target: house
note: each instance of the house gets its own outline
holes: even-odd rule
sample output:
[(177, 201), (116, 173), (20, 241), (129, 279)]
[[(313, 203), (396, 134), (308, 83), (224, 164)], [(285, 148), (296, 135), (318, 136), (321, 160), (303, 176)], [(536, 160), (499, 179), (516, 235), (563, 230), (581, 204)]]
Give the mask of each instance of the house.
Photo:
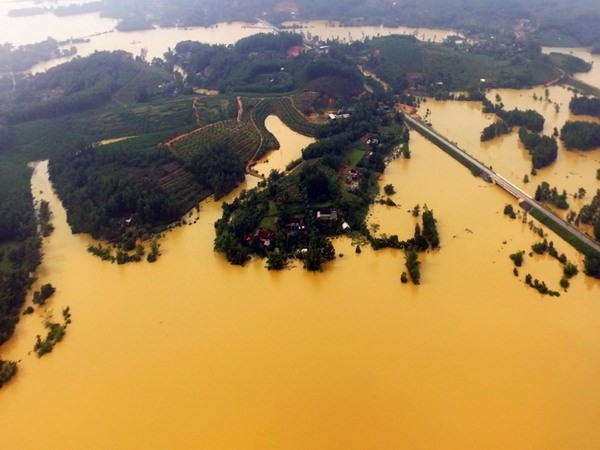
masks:
[(304, 230), (305, 230), (305, 226), (303, 218), (292, 218), (288, 219), (284, 222), (283, 227), (288, 234), (296, 234)]
[(322, 211), (318, 211), (316, 216), (318, 220), (325, 221), (336, 221), (338, 220), (337, 211), (335, 210), (324, 210)]
[(257, 230), (254, 236), (260, 243), (262, 245), (265, 247), (269, 247), (274, 240), (276, 239), (277, 235), (275, 232), (261, 228)]

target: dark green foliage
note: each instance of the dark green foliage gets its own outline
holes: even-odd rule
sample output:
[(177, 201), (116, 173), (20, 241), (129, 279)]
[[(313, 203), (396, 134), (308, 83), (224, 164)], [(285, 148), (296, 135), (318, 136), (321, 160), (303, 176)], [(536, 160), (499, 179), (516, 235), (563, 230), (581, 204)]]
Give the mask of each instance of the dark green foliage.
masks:
[(506, 204), (503, 211), (503, 214), (508, 216), (512, 219), (514, 219), (516, 218), (516, 214), (512, 205), (510, 204)]
[[(50, 69), (46, 72), (27, 78), (20, 83), (4, 104), (0, 108), (0, 115), (4, 115), (10, 123), (17, 123), (44, 118), (54, 118), (60, 115), (95, 108), (110, 101), (113, 93), (133, 79), (140, 70), (138, 64), (133, 61), (130, 54), (123, 51), (97, 52), (85, 58), (78, 58), (70, 62)], [(60, 91), (60, 95), (55, 94)]]
[(561, 130), (561, 137), (567, 149), (590, 150), (600, 147), (600, 124), (588, 122), (576, 121), (567, 121)]
[(560, 209), (568, 209), (569, 205), (567, 202), (567, 196), (566, 191), (563, 190), (562, 194), (559, 194), (557, 188), (555, 187), (550, 188), (550, 185), (546, 182), (542, 182), (537, 188), (535, 194), (535, 200), (541, 202), (548, 202)]
[(148, 21), (144, 15), (132, 15), (123, 19), (117, 24), (116, 29), (122, 32), (129, 32), (134, 31), (151, 29), (153, 28), (152, 24)]
[(0, 360), (0, 388), (17, 373), (17, 363), (14, 361)]
[(523, 257), (525, 253), (524, 251), (519, 251), (509, 255), (510, 259), (514, 262), (515, 266), (520, 267), (522, 266), (523, 262)]
[(33, 299), (33, 303), (41, 306), (45, 304), (46, 300), (52, 296), (56, 291), (55, 287), (48, 283), (41, 286), (40, 291), (34, 292)]
[(237, 154), (228, 146), (222, 143), (218, 143), (211, 146), (205, 151), (194, 154), (189, 165), (190, 171), (195, 177), (198, 182), (209, 187), (214, 193), (216, 199), (220, 198), (228, 193), (244, 179), (245, 169), (244, 163)]
[(156, 261), (158, 258), (160, 254), (160, 244), (157, 239), (158, 238), (153, 238), (150, 243), (150, 251), (147, 256), (147, 261), (151, 263)]
[(39, 208), (38, 218), (41, 232), (43, 237), (47, 237), (53, 232), (54, 228), (52, 224), (50, 223), (51, 215), (48, 202), (44, 200), (41, 200)]
[(433, 215), (433, 211), (428, 209), (425, 207), (422, 215), (423, 229), (423, 236), (427, 241), (430, 247), (434, 249), (439, 247), (440, 241), (436, 223), (437, 222)]
[(500, 120), (487, 126), (482, 132), (480, 139), (483, 142), (491, 140), (498, 136), (508, 134), (513, 129), (508, 126), (505, 122)]
[(6, 341), (12, 334), (27, 290), (33, 281), (29, 274), (35, 271), (41, 259), (40, 248), (40, 241), (37, 235), (35, 215), (29, 180), (31, 175), (31, 171), (24, 162), (5, 156), (0, 156), (0, 246), (1, 250), (0, 255), (0, 344)]
[(600, 99), (592, 97), (579, 96), (575, 95), (571, 100), (569, 104), (570, 111), (574, 114), (579, 115), (588, 115), (596, 117), (600, 117)]
[(403, 271), (400, 278), (401, 283), (406, 284), (408, 282), (408, 278), (407, 273)]
[(391, 184), (389, 184), (384, 186), (384, 193), (389, 196), (395, 194), (395, 190), (393, 185)]
[(72, 48), (61, 50), (57, 41), (51, 38), (48, 38), (44, 41), (33, 44), (24, 45), (14, 48), (8, 43), (0, 44), (0, 73), (8, 73), (12, 72), (16, 73), (23, 72), (40, 62), (50, 60), (62, 56), (67, 56), (74, 53), (77, 49)]
[(44, 324), (48, 331), (46, 336), (43, 340), (39, 334), (36, 338), (36, 342), (34, 346), (34, 351), (38, 358), (52, 351), (55, 345), (61, 341), (65, 337), (67, 326), (72, 323), (70, 308), (68, 307), (62, 309), (63, 323), (52, 322), (51, 320), (46, 320)]
[(557, 53), (553, 52), (549, 54), (550, 60), (556, 65), (561, 68), (566, 72), (571, 75), (582, 72), (589, 72), (593, 66), (591, 64), (576, 56), (562, 53)]
[(545, 295), (560, 297), (560, 293), (556, 291), (551, 290), (546, 286), (545, 282), (534, 279), (532, 281), (532, 276), (529, 274), (527, 274), (525, 283), (529, 286), (537, 290), (540, 294)]
[[(74, 233), (82, 232), (89, 233), (96, 238), (111, 239), (122, 236), (134, 226), (137, 230), (139, 235), (175, 221), (191, 206), (187, 201), (187, 197), (179, 197), (181, 191), (161, 182), (161, 178), (167, 174), (165, 167), (180, 165), (167, 150), (146, 147), (136, 148), (124, 141), (121, 145), (109, 146), (100, 149), (86, 148), (70, 155), (54, 159), (50, 163), (50, 177), (67, 211), (67, 220)], [(192, 189), (192, 196), (198, 200), (200, 189), (190, 176), (186, 189)]]
[(586, 256), (584, 262), (584, 268), (586, 275), (594, 277), (600, 279), (600, 253), (594, 252), (589, 252)]
[(556, 160), (558, 153), (558, 146), (554, 138), (548, 136), (529, 133), (523, 126), (519, 131), (519, 136), (522, 143), (532, 156), (532, 164), (535, 169), (539, 169), (550, 165)]
[(337, 194), (337, 189), (335, 179), (323, 169), (318, 166), (304, 167), (300, 173), (300, 184), (306, 195), (308, 201), (314, 203), (323, 203), (333, 200)]
[(274, 251), (269, 253), (267, 260), (267, 266), (268, 270), (282, 270), (285, 266), (285, 259), (281, 252), (277, 251)]
[(420, 285), (420, 263), (418, 260), (418, 254), (416, 250), (410, 248), (405, 250), (405, 265), (412, 282), (416, 285)]

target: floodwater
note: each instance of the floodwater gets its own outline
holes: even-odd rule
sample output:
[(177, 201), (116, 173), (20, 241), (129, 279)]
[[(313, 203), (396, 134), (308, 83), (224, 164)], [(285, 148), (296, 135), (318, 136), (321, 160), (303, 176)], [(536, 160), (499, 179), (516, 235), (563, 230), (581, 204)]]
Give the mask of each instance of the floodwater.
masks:
[(590, 48), (566, 48), (544, 47), (541, 50), (545, 53), (557, 52), (558, 53), (570, 54), (578, 57), (592, 64), (592, 69), (588, 72), (575, 74), (575, 78), (588, 84), (596, 87), (600, 89), (600, 55), (596, 54), (597, 55), (591, 54)]
[[(35, 287), (50, 281), (58, 290), (46, 306), (59, 316), (61, 307), (70, 306), (74, 318), (65, 338), (51, 353), (40, 359), (28, 354), (41, 331), (42, 312), (23, 318), (13, 339), (1, 349), (3, 358), (20, 360), (18, 377), (0, 391), (0, 417), (3, 445), (9, 448), (159, 449), (166, 448), (246, 449), (376, 449), (399, 448), (424, 449), (599, 449), (600, 431), (595, 425), (600, 405), (600, 387), (596, 381), (600, 368), (600, 283), (578, 274), (568, 292), (557, 299), (539, 295), (521, 282), (527, 271), (557, 290), (561, 267), (551, 257), (527, 257), (520, 277), (514, 277), (508, 255), (537, 241), (524, 224), (501, 215), (504, 204), (513, 201), (507, 194), (477, 178), (417, 134), (411, 134), (411, 160), (393, 160), (379, 184), (395, 184), (397, 208), (376, 205), (370, 222), (379, 226), (379, 232), (410, 237), (415, 223), (408, 210), (425, 202), (438, 219), (443, 249), (422, 256), (422, 286), (400, 284), (404, 256), (398, 250), (373, 251), (366, 247), (357, 255), (348, 237), (334, 240), (337, 252), (345, 255), (328, 264), (323, 273), (309, 273), (298, 267), (276, 273), (265, 270), (265, 261), (253, 260), (245, 268), (232, 266), (212, 251), (213, 223), (221, 214), (220, 202), (203, 201), (198, 222), (166, 234), (158, 262), (118, 266), (103, 262), (84, 251), (90, 239), (69, 233), (63, 209), (48, 183), (45, 163), (39, 163), (32, 180), (32, 193), (51, 202), (56, 232), (44, 241), (44, 258)], [(580, 262), (574, 251), (550, 235), (572, 261)], [(282, 144), (286, 139), (269, 125)]]
[[(480, 143), (480, 135), (482, 130), (497, 119), (494, 114), (482, 114), (480, 102), (438, 101), (429, 99), (420, 106), (419, 112), (422, 117), (430, 110), (428, 119), (436, 129), (460, 147), (533, 196), (537, 187), (543, 180), (572, 195), (582, 186), (589, 195), (581, 201), (572, 198), (568, 201), (577, 210), (589, 201), (600, 186), (600, 182), (596, 178), (596, 171), (600, 166), (600, 151), (567, 151), (559, 139), (559, 151), (557, 161), (549, 167), (539, 170), (537, 176), (530, 175), (531, 167), (531, 157), (520, 142), (516, 128), (512, 133), (484, 143)], [(545, 116), (544, 134), (551, 135), (555, 127), (560, 131), (566, 120), (583, 120), (600, 122), (598, 118), (571, 115), (568, 105), (573, 93), (562, 86), (550, 86), (547, 100), (544, 87), (539, 87), (529, 90), (492, 90), (486, 96), (495, 103), (497, 93), (505, 105), (505, 109), (533, 109)], [(526, 173), (529, 177), (529, 183), (523, 182)], [(556, 113), (555, 103), (560, 106)], [(533, 100), (534, 93), (538, 100)]]
[[(334, 245), (343, 256), (327, 264), (323, 273), (306, 273), (297, 262), (294, 268), (275, 273), (265, 270), (265, 261), (253, 260), (244, 267), (231, 266), (212, 250), (215, 220), (221, 216), (221, 202), (203, 201), (198, 222), (171, 231), (162, 241), (161, 256), (155, 264), (110, 265), (85, 252), (89, 237), (70, 234), (62, 207), (49, 185), (45, 163), (39, 163), (32, 179), (33, 196), (50, 201), (55, 232), (43, 242), (44, 257), (34, 289), (49, 281), (58, 289), (44, 309), (22, 319), (13, 338), (1, 348), (1, 358), (20, 360), (18, 377), (0, 390), (0, 426), (3, 448), (134, 449), (194, 448), (217, 449), (529, 449), (600, 449), (600, 429), (595, 425), (600, 412), (600, 301), (600, 282), (578, 275), (560, 298), (543, 297), (522, 282), (527, 272), (557, 290), (562, 268), (552, 257), (526, 257), (519, 277), (514, 277), (508, 254), (527, 248), (539, 238), (525, 225), (502, 215), (504, 204), (515, 202), (508, 194), (478, 178), (414, 132), (410, 135), (412, 158), (392, 161), (379, 185), (394, 184), (396, 208), (376, 204), (371, 211), (370, 225), (380, 233), (411, 237), (416, 222), (408, 211), (416, 204), (428, 204), (438, 220), (443, 248), (421, 256), (422, 285), (402, 285), (403, 252), (388, 250), (375, 252), (366, 247), (357, 255), (349, 238), (336, 238)], [(426, 101), (420, 112), (429, 107), (434, 126), (519, 186), (531, 163), (514, 134), (480, 146), (478, 133), (494, 119), (481, 113), (479, 103)], [(599, 152), (581, 153), (561, 151), (556, 165), (544, 170), (525, 188), (530, 192), (543, 179), (571, 191), (581, 186), (593, 193)], [(569, 91), (552, 86), (548, 97), (561, 105), (558, 114), (549, 101), (532, 101), (532, 91), (497, 91), (508, 108), (526, 105), (547, 112), (546, 134), (568, 119)], [(52, 309), (56, 318), (69, 305), (74, 319), (63, 342), (41, 360), (30, 354), (37, 334), (43, 334), (42, 318)], [(304, 144), (278, 120), (269, 117), (267, 127), (280, 141), (283, 151), (269, 154), (265, 173), (296, 158)], [(578, 254), (550, 232), (557, 248), (582, 267)], [(251, 176), (228, 200), (259, 181)], [(124, 46), (123, 36), (112, 45)]]
[[(45, 40), (49, 36), (61, 41), (73, 38), (88, 38), (89, 42), (75, 44), (78, 56), (86, 56), (96, 51), (126, 50), (136, 56), (141, 55), (143, 49), (147, 52), (147, 58), (163, 57), (164, 53), (181, 41), (194, 40), (210, 44), (232, 44), (245, 37), (258, 33), (273, 31), (262, 23), (252, 24), (239, 22), (223, 23), (208, 27), (158, 28), (150, 30), (123, 32), (115, 30), (118, 20), (102, 17), (98, 13), (61, 17), (51, 14), (23, 17), (9, 17), (7, 14), (10, 9), (35, 5), (28, 3), (0, 4), (0, 43), (10, 42), (16, 45), (29, 44)], [(299, 23), (302, 28), (288, 30), (319, 36), (322, 40), (335, 39), (346, 41), (393, 34), (411, 34), (422, 40), (440, 41), (457, 32), (446, 30), (400, 27), (396, 28), (378, 26), (362, 27), (349, 27), (326, 21), (312, 21)], [(74, 57), (65, 57), (39, 63), (31, 68), (29, 72), (38, 73), (68, 61)]]
[(253, 168), (259, 173), (267, 177), (272, 170), (285, 171), (288, 164), (302, 157), (302, 150), (315, 141), (314, 138), (304, 136), (290, 129), (275, 115), (269, 115), (265, 121), (265, 126), (267, 130), (277, 137), (280, 145), (279, 149), (271, 152), (263, 157)]
[(314, 21), (300, 22), (287, 22), (282, 25), (289, 27), (299, 27), (297, 28), (289, 28), (289, 31), (301, 32), (306, 36), (310, 33), (310, 37), (316, 37), (321, 40), (338, 40), (344, 42), (349, 42), (366, 38), (370, 38), (390, 35), (395, 34), (412, 35), (421, 41), (440, 42), (444, 41), (448, 36), (461, 34), (457, 31), (442, 29), (402, 27), (368, 26), (344, 26), (335, 21), (319, 20)]

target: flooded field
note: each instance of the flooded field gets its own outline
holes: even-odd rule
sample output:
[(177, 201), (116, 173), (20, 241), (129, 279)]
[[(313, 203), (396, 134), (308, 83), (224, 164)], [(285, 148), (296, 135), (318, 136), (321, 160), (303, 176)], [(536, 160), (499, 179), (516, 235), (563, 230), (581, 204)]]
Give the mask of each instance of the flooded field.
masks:
[[(441, 250), (421, 255), (422, 286), (400, 284), (405, 258), (401, 251), (364, 249), (359, 255), (349, 237), (335, 239), (336, 253), (345, 255), (326, 265), (323, 273), (307, 273), (299, 264), (281, 272), (267, 272), (264, 260), (254, 259), (244, 267), (231, 266), (213, 250), (214, 222), (221, 216), (221, 203), (209, 200), (200, 205), (199, 221), (166, 234), (158, 262), (118, 266), (103, 262), (86, 252), (89, 237), (70, 233), (63, 209), (47, 178), (47, 162), (38, 163), (31, 183), (34, 197), (50, 201), (55, 232), (43, 242), (44, 257), (34, 289), (51, 282), (58, 289), (45, 308), (21, 319), (14, 337), (0, 348), (2, 358), (20, 361), (18, 377), (0, 390), (0, 424), (2, 448), (135, 449), (195, 448), (212, 449), (493, 449), (600, 449), (600, 429), (595, 425), (600, 411), (600, 282), (577, 274), (567, 293), (558, 288), (562, 267), (549, 256), (527, 256), (517, 278), (508, 254), (527, 249), (540, 238), (518, 219), (513, 221), (502, 214), (505, 203), (515, 203), (509, 195), (478, 178), (414, 132), (410, 142), (412, 158), (392, 161), (379, 185), (394, 184), (397, 207), (374, 205), (368, 218), (373, 231), (412, 237), (416, 220), (409, 212), (417, 204), (433, 209), (441, 235)], [(437, 130), (531, 194), (542, 179), (571, 193), (582, 185), (590, 194), (600, 185), (593, 175), (600, 164), (598, 153), (560, 152), (558, 161), (526, 185), (521, 181), (530, 168), (530, 159), (514, 134), (480, 145), (479, 132), (494, 119), (481, 113), (479, 103), (426, 101), (422, 107)], [(214, 42), (260, 31), (233, 24), (206, 29), (151, 31), (134, 34), (111, 33), (93, 38), (94, 49), (149, 48), (149, 58), (184, 38)], [(569, 120), (569, 90), (551, 86), (547, 101), (543, 87), (528, 91), (495, 91), (508, 108), (534, 107), (546, 116), (545, 134)], [(263, 173), (282, 168), (313, 140), (296, 135), (278, 119), (270, 116), (265, 124), (282, 145), (255, 168)], [(74, 319), (63, 342), (41, 360), (30, 354), (38, 334), (43, 334), (43, 318), (69, 305)], [(544, 297), (522, 283), (527, 272), (563, 294), (558, 298)], [(581, 267), (580, 255), (551, 233), (557, 249)], [(344, 37), (350, 30), (319, 24), (314, 33), (335, 32)], [(241, 189), (255, 186), (259, 178), (251, 177), (226, 200), (231, 201)]]
[[(600, 166), (600, 151), (567, 151), (559, 139), (559, 154), (556, 162), (549, 167), (539, 170), (537, 176), (531, 176), (531, 157), (519, 140), (517, 128), (509, 135), (499, 137), (484, 143), (480, 142), (481, 131), (498, 118), (492, 114), (482, 114), (480, 102), (437, 101), (429, 99), (421, 105), (420, 112), (423, 117), (429, 109), (428, 117), (434, 128), (481, 161), (530, 194), (534, 194), (537, 187), (543, 180), (560, 189), (566, 189), (571, 196), (582, 186), (592, 196), (600, 186), (600, 182), (596, 178), (596, 171)], [(572, 115), (569, 111), (568, 104), (574, 93), (561, 86), (548, 87), (548, 98), (545, 97), (545, 88), (541, 87), (528, 90), (491, 90), (486, 97), (494, 102), (497, 94), (507, 109), (533, 109), (541, 113), (545, 118), (544, 134), (551, 135), (555, 127), (559, 131), (567, 120), (583, 120), (599, 122), (600, 120), (592, 117)], [(584, 204), (589, 202), (589, 196), (582, 201), (570, 199), (572, 206), (578, 209)], [(526, 174), (530, 177), (529, 183), (523, 182)], [(555, 103), (560, 106), (556, 113)], [(533, 99), (534, 94), (539, 100)]]
[(345, 42), (349, 42), (366, 38), (384, 36), (395, 34), (412, 35), (421, 41), (440, 42), (444, 41), (448, 36), (461, 34), (452, 30), (440, 29), (402, 27), (366, 26), (345, 26), (333, 21), (321, 20), (306, 22), (287, 22), (282, 25), (291, 31), (300, 32), (309, 37), (318, 37), (318, 39), (325, 41), (329, 39)]
[[(84, 252), (89, 239), (69, 234), (63, 209), (49, 186), (44, 164), (39, 164), (31, 184), (35, 196), (50, 201), (56, 232), (44, 241), (44, 259), (37, 284), (52, 282), (58, 290), (47, 306), (58, 315), (62, 306), (70, 305), (74, 318), (64, 341), (40, 360), (29, 354), (41, 326), (41, 312), (23, 318), (14, 338), (3, 348), (2, 357), (21, 360), (19, 376), (0, 392), (0, 422), (11, 426), (2, 431), (4, 445), (23, 448), (242, 448), (334, 448), (521, 449), (598, 448), (600, 431), (591, 425), (597, 416), (600, 393), (596, 375), (600, 369), (599, 284), (578, 274), (570, 289), (558, 299), (543, 297), (521, 282), (526, 271), (557, 289), (561, 270), (556, 261), (545, 257), (527, 258), (520, 277), (514, 277), (508, 254), (531, 245), (537, 238), (524, 224), (503, 217), (502, 208), (512, 198), (472, 175), (415, 133), (411, 139), (412, 160), (394, 160), (380, 184), (394, 183), (398, 208), (375, 206), (370, 223), (379, 225), (380, 233), (412, 234), (415, 219), (407, 212), (416, 204), (427, 203), (439, 221), (443, 249), (422, 257), (422, 286), (402, 285), (403, 253), (389, 250), (356, 254), (349, 238), (339, 238), (333, 243), (342, 257), (327, 265), (324, 273), (310, 274), (298, 267), (275, 274), (264, 269), (265, 261), (254, 260), (243, 268), (232, 266), (212, 251), (213, 223), (220, 215), (220, 204), (210, 200), (202, 204), (198, 223), (171, 231), (163, 241), (161, 257), (156, 264), (110, 265)], [(575, 262), (579, 257), (556, 238), (557, 247)]]

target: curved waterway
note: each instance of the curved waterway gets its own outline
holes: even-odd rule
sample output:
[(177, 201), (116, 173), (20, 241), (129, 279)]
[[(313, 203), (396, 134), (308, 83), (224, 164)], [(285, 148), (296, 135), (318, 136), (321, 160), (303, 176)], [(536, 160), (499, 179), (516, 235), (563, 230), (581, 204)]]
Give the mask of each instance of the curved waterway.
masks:
[[(412, 234), (414, 220), (407, 210), (426, 202), (438, 219), (443, 249), (422, 256), (422, 286), (402, 285), (403, 253), (391, 250), (356, 253), (347, 237), (334, 240), (337, 252), (346, 255), (327, 265), (323, 273), (311, 274), (299, 268), (269, 273), (261, 260), (253, 260), (245, 267), (233, 267), (212, 250), (213, 223), (221, 215), (221, 202), (203, 201), (198, 222), (169, 232), (162, 242), (162, 255), (155, 264), (110, 265), (86, 253), (87, 237), (69, 233), (64, 210), (49, 185), (45, 162), (38, 165), (32, 180), (32, 193), (50, 202), (56, 230), (43, 244), (44, 257), (37, 284), (52, 282), (58, 290), (46, 306), (59, 316), (61, 307), (70, 306), (74, 317), (63, 342), (41, 360), (28, 354), (41, 331), (42, 312), (23, 317), (14, 338), (2, 347), (2, 357), (20, 360), (18, 377), (0, 390), (0, 419), (3, 448), (163, 449), (168, 448), (248, 449), (388, 449), (591, 449), (600, 447), (600, 429), (595, 426), (600, 400), (600, 326), (600, 283), (578, 275), (567, 293), (558, 298), (543, 297), (521, 282), (526, 271), (557, 289), (561, 268), (553, 258), (526, 258), (520, 278), (514, 277), (508, 254), (527, 247), (537, 239), (527, 227), (502, 215), (504, 204), (512, 201), (508, 195), (477, 178), (414, 132), (411, 136), (412, 159), (392, 161), (380, 184), (394, 183), (397, 208), (378, 205), (372, 210), (371, 223), (379, 225), (379, 233)], [(551, 234), (559, 250), (578, 263), (577, 254)]]
[(275, 115), (269, 115), (265, 121), (265, 126), (267, 130), (277, 137), (280, 147), (279, 149), (271, 152), (260, 160), (253, 168), (262, 175), (268, 176), (272, 170), (285, 171), (288, 164), (295, 160), (302, 157), (302, 150), (315, 141), (314, 138), (304, 136), (292, 130), (288, 127)]

